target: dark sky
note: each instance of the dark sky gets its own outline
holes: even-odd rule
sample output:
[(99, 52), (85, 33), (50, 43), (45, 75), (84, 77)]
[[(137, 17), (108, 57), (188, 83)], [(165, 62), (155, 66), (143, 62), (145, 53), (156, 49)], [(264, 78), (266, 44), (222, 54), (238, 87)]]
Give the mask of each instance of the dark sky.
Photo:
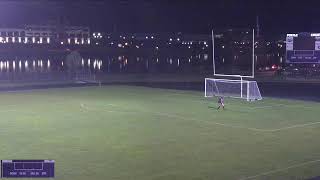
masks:
[(209, 33), (212, 28), (234, 27), (249, 28), (255, 27), (256, 15), (259, 15), (262, 31), (262, 33), (267, 34), (290, 32), (309, 31), (320, 32), (320, 3), (312, 0), (297, 1), (289, 0), (201, 0), (76, 0), (71, 1), (55, 0), (0, 0), (0, 25), (13, 27), (28, 24), (46, 24), (53, 21), (59, 17), (65, 17), (70, 25), (87, 25), (96, 30), (111, 31), (115, 29), (121, 32), (168, 32), (177, 31), (195, 33)]

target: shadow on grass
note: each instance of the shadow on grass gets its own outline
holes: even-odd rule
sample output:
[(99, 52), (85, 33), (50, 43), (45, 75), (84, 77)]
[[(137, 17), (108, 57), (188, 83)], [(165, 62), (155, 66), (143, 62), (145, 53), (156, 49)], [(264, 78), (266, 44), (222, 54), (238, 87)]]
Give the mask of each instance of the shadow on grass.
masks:
[(233, 113), (231, 112), (238, 113), (250, 113), (250, 111), (246, 111), (239, 109), (234, 109), (226, 108), (225, 106), (224, 110), (221, 106), (219, 110), (218, 107), (214, 106), (208, 106), (208, 109), (213, 109), (218, 111), (221, 110), (225, 111), (228, 110), (226, 111)]
[(217, 107), (213, 106), (208, 106), (208, 109), (217, 109)]

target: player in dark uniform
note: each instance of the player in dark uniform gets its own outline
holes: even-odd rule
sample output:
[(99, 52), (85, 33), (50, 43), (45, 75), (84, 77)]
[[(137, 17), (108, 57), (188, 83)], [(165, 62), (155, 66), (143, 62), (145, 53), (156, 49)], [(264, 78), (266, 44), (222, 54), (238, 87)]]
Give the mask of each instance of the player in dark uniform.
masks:
[(219, 97), (218, 101), (218, 105), (219, 105), (217, 109), (218, 111), (222, 105), (223, 110), (224, 108), (225, 110), (224, 102), (224, 98), (223, 97)]

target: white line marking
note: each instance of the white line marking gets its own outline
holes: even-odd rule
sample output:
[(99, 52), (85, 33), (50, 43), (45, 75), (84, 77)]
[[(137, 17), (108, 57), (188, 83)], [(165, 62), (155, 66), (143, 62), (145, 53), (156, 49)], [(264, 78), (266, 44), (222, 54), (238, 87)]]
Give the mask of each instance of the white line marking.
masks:
[(198, 121), (204, 122), (209, 124), (213, 124), (226, 127), (233, 128), (241, 129), (245, 129), (249, 130), (254, 131), (262, 132), (262, 130), (254, 128), (250, 128), (241, 126), (230, 125), (228, 124), (220, 123), (212, 121), (201, 120), (201, 119), (188, 118), (180, 116), (168, 114), (166, 113), (156, 113), (159, 115), (170, 117), (177, 118), (185, 120)]
[(4, 113), (7, 112), (18, 112), (18, 110), (14, 109), (10, 109), (12, 110), (1, 110), (0, 112)]
[(258, 107), (260, 106), (254, 107), (249, 107), (249, 109), (263, 109), (268, 108), (281, 107), (286, 106), (288, 105), (280, 104), (276, 104), (278, 105), (274, 105), (262, 106)]
[(172, 92), (168, 92), (171, 94), (163, 95), (164, 97), (179, 96), (186, 96), (186, 95), (194, 97), (202, 97), (200, 95), (196, 95), (191, 93), (186, 93)]
[(241, 180), (245, 180), (258, 178), (259, 177), (268, 175), (273, 174), (278, 172), (282, 172), (290, 169), (300, 167), (311, 164), (315, 163), (320, 162), (320, 159), (316, 160), (309, 161), (302, 163), (290, 166), (289, 166), (285, 168), (278, 169), (266, 172), (256, 175), (243, 178), (239, 179)]
[(260, 106), (254, 107), (249, 107), (249, 109), (259, 109), (272, 108), (281, 107), (294, 108), (298, 108), (307, 109), (314, 108), (314, 106), (297, 105), (292, 105), (282, 104), (277, 104), (273, 105), (263, 106), (258, 107)]
[[(90, 106), (90, 108), (86, 105), (84, 103), (80, 103), (81, 110), (82, 109), (83, 109), (87, 111), (88, 111), (96, 110), (97, 112), (97, 109), (91, 108)], [(114, 113), (118, 112), (119, 113), (132, 113), (132, 112), (118, 111), (110, 110), (106, 110), (107, 112)], [(109, 104), (106, 106), (115, 106), (117, 105)]]
[(260, 129), (260, 131), (269, 132), (275, 132), (285, 130), (297, 128), (303, 127), (316, 125), (320, 124), (320, 122), (312, 122), (310, 123), (302, 124), (298, 124), (286, 127), (275, 129)]
[(107, 104), (107, 106), (120, 107), (118, 105), (112, 104)]
[(201, 120), (201, 119), (188, 118), (180, 116), (163, 113), (157, 113), (164, 116), (177, 118), (187, 120), (200, 121), (205, 122), (209, 124), (215, 124), (221, 126), (233, 128), (242, 129), (246, 129), (251, 131), (262, 132), (276, 132), (284, 130), (292, 129), (302, 127), (315, 125), (320, 124), (320, 122), (316, 122), (303, 124), (299, 124), (291, 126), (281, 128), (273, 129), (266, 129), (252, 128), (240, 126), (237, 126), (228, 124), (220, 123), (212, 121)]
[(0, 107), (1, 109), (6, 108), (14, 108), (19, 106), (20, 105), (16, 105), (12, 104), (14, 105), (1, 105)]
[[(5, 91), (5, 90), (1, 92), (12, 93), (27, 92), (33, 92), (39, 90), (44, 90), (42, 89), (19, 89), (21, 90), (18, 89), (16, 90), (9, 90)], [(46, 89), (48, 88), (43, 88)]]
[[(173, 114), (166, 113), (160, 112), (142, 111), (138, 110), (132, 111), (115, 110), (105, 109), (107, 112), (114, 113), (136, 113), (134, 114), (141, 113), (147, 113), (152, 114), (169, 117), (170, 118), (176, 118), (184, 120), (195, 121), (199, 121), (204, 122), (208, 124), (213, 124), (226, 127), (240, 129), (244, 129), (257, 132), (262, 132), (269, 133), (292, 129), (299, 128), (303, 127), (316, 125), (320, 124), (320, 120), (319, 122), (314, 122), (303, 124), (298, 124), (286, 127), (279, 128), (273, 129), (267, 129), (253, 128), (241, 126), (239, 126), (227, 124), (211, 121), (203, 120), (195, 118), (188, 118), (186, 117)], [(81, 108), (82, 108), (89, 111), (90, 110), (99, 110), (97, 109), (89, 108), (89, 107), (82, 103), (80, 104)]]

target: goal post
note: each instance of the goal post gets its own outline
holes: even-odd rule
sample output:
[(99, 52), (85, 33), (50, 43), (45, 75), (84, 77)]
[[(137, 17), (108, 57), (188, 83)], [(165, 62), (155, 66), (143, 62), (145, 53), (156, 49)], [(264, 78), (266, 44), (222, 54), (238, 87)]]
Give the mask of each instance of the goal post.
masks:
[(100, 83), (99, 79), (95, 76), (97, 75), (89, 69), (80, 69), (76, 71), (74, 77), (73, 76), (73, 81), (75, 81), (77, 83), (82, 83), (80, 84), (87, 83), (93, 84), (97, 83)]
[(215, 58), (217, 53), (214, 51), (216, 51), (215, 44), (216, 46), (214, 30), (212, 29), (211, 33), (212, 47), (212, 62), (213, 74), (214, 76), (223, 77), (239, 77), (241, 76), (245, 78), (255, 78), (255, 42), (255, 31), (256, 30), (252, 29), (252, 37), (248, 39), (250, 39), (252, 40), (250, 50), (251, 48), (251, 57), (248, 57), (248, 60), (249, 58), (251, 62), (250, 75), (243, 75), (225, 74), (217, 73), (217, 69), (216, 60)]
[[(257, 82), (253, 80), (244, 80), (244, 78), (249, 79), (254, 79), (255, 77), (255, 35), (255, 31), (256, 30), (252, 29), (252, 37), (248, 36), (245, 40), (247, 42), (252, 41), (250, 46), (246, 47), (251, 50), (252, 54), (247, 57), (243, 60), (251, 61), (250, 66), (248, 66), (250, 72), (245, 75), (242, 73), (236, 74), (225, 72), (225, 71), (221, 73), (217, 73), (216, 57), (221, 59), (221, 54), (217, 54), (215, 51), (215, 35), (212, 29), (212, 53), (213, 75), (214, 78), (205, 78), (205, 97), (223, 96), (235, 98), (246, 99), (247, 101), (262, 100), (262, 98)], [(236, 79), (238, 80), (231, 80)], [(245, 33), (248, 34), (248, 32)], [(231, 43), (226, 43), (229, 44)]]
[(252, 81), (244, 80), (242, 78), (239, 80), (221, 79), (209, 78), (205, 78), (205, 97), (210, 97), (219, 96), (237, 98), (242, 99), (246, 99), (247, 101), (262, 100), (262, 98), (258, 85), (256, 81)]

